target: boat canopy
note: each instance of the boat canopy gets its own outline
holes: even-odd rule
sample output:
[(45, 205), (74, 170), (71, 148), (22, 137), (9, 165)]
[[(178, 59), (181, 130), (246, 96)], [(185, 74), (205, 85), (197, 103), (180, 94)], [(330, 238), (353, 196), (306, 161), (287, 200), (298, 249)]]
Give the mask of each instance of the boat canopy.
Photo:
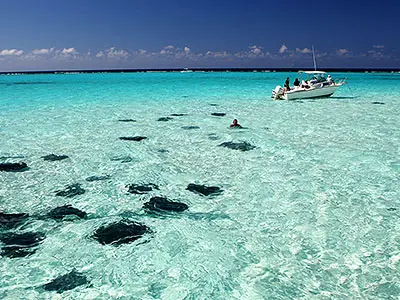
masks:
[(326, 74), (326, 72), (322, 71), (298, 71), (298, 73), (313, 74)]

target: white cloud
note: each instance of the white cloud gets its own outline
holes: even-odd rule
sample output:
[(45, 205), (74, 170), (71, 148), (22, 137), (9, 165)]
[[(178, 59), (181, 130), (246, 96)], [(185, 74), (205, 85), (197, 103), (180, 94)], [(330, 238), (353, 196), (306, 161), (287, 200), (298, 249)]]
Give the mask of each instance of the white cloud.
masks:
[(307, 54), (312, 53), (312, 50), (308, 48), (300, 49), (301, 48), (296, 48), (296, 52), (302, 53), (303, 54)]
[(288, 49), (286, 45), (283, 44), (280, 48), (279, 51), (280, 55), (281, 54), (285, 53)]
[(218, 51), (220, 52), (207, 51), (205, 55), (205, 57), (219, 58), (223, 58), (228, 57), (231, 55), (226, 51)]
[(169, 46), (166, 46), (162, 49), (160, 50), (159, 54), (164, 55), (169, 55), (173, 54), (175, 47), (171, 45), (167, 45)]
[(100, 58), (105, 57), (115, 59), (120, 59), (129, 57), (130, 55), (128, 51), (122, 49), (118, 49), (115, 47), (111, 47), (111, 48), (97, 52), (95, 56), (95, 57)]
[(350, 51), (347, 49), (341, 48), (343, 49), (338, 49), (336, 52), (337, 54), (342, 56), (348, 54), (349, 54)]
[(43, 48), (41, 49), (36, 49), (32, 50), (32, 54), (37, 55), (44, 55), (49, 54), (54, 52), (54, 48)]
[(382, 45), (373, 45), (372, 47), (375, 49), (382, 49), (386, 46)]
[(117, 47), (113, 47), (107, 50), (107, 56), (110, 58), (124, 58), (129, 56), (129, 53), (125, 50), (121, 49), (119, 50), (115, 48)]
[(250, 52), (252, 55), (253, 56), (262, 56), (263, 54), (262, 47), (254, 45), (249, 47), (250, 48)]
[(0, 56), (20, 56), (22, 55), (24, 51), (23, 50), (11, 49), (2, 49), (4, 50), (0, 51)]
[(255, 45), (252, 46), (249, 46), (249, 50), (245, 51), (242, 51), (234, 54), (235, 57), (244, 59), (249, 58), (261, 58), (271, 54), (269, 52), (265, 53), (263, 51), (263, 47)]
[(185, 57), (189, 57), (193, 59), (198, 56), (202, 56), (202, 54), (194, 54), (188, 46), (186, 46), (182, 49), (171, 45), (168, 45), (162, 49), (158, 52), (154, 52), (150, 55), (155, 56), (159, 56), (164, 57), (164, 56), (177, 58), (177, 59)]
[(62, 50), (61, 51), (62, 54), (67, 55), (76, 55), (79, 53), (75, 50), (76, 49), (72, 47), (70, 48), (65, 48)]
[(104, 57), (105, 56), (103, 51), (99, 51), (95, 56), (98, 58)]

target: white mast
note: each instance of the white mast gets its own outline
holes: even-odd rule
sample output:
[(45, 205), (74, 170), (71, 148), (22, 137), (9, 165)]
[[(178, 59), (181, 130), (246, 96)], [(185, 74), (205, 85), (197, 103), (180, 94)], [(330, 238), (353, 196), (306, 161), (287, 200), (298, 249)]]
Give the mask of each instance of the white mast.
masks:
[(314, 64), (314, 70), (316, 71), (317, 70), (316, 63), (315, 55), (314, 50), (314, 46), (312, 45), (313, 60)]

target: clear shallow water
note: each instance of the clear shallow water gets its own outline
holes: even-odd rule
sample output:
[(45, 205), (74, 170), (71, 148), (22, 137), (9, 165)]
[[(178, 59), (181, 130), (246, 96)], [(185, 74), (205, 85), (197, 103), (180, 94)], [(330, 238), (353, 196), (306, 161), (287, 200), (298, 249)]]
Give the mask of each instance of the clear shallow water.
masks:
[[(20, 173), (0, 173), (0, 210), (11, 213), (20, 212), (43, 214), (60, 205), (70, 204), (90, 214), (87, 220), (57, 222), (38, 220), (27, 223), (19, 231), (40, 231), (47, 235), (34, 254), (25, 258), (0, 258), (0, 297), (4, 299), (55, 297), (55, 293), (42, 291), (40, 286), (74, 269), (85, 274), (92, 285), (64, 292), (59, 298), (84, 299), (106, 298), (143, 299), (398, 299), (400, 276), (399, 178), (400, 174), (400, 74), (371, 73), (367, 74), (333, 74), (333, 77), (347, 76), (349, 84), (327, 99), (280, 102), (270, 100), (271, 90), (288, 76), (294, 79), (295, 74), (271, 73), (127, 73), (123, 74), (73, 74), (0, 76), (0, 156), (25, 157), (4, 159), (0, 161), (25, 161), (31, 169)], [(135, 242), (117, 247), (102, 245), (90, 237), (98, 227), (121, 219), (121, 215), (147, 225), (153, 232)], [(189, 205), (189, 211), (172, 216), (156, 217), (145, 214), (141, 206), (153, 195), (162, 195)], [(223, 187), (224, 193), (212, 198), (202, 197), (184, 189), (192, 182)], [(158, 184), (161, 190), (139, 196), (126, 193), (125, 184), (150, 182)], [(71, 198), (55, 197), (53, 192), (73, 183), (81, 183), (87, 193)], [(253, 151), (243, 152), (217, 146), (226, 141), (246, 141), (257, 147)], [(40, 157), (51, 153), (69, 155), (69, 159), (56, 162), (45, 161)], [(141, 142), (120, 141), (119, 136), (143, 135), (149, 138)], [(110, 174), (111, 180), (86, 182), (86, 176)], [(231, 131), (228, 126), (235, 117), (247, 129)], [(168, 122), (156, 121), (173, 113), (186, 113)], [(118, 122), (118, 119), (136, 119), (135, 123)], [(201, 129), (185, 130), (181, 126), (199, 126)], [(215, 112), (227, 113), (224, 117), (211, 116)], [(132, 161), (123, 163), (117, 159), (130, 157)]]

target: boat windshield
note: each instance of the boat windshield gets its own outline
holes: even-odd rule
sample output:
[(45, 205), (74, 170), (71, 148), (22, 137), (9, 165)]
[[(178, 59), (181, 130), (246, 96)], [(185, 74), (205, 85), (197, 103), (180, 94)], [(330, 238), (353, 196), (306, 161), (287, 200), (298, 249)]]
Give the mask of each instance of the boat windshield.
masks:
[(327, 81), (327, 73), (322, 71), (301, 71), (299, 72), (299, 76), (300, 78), (302, 74), (304, 74), (306, 75), (306, 79), (307, 81), (322, 82)]

